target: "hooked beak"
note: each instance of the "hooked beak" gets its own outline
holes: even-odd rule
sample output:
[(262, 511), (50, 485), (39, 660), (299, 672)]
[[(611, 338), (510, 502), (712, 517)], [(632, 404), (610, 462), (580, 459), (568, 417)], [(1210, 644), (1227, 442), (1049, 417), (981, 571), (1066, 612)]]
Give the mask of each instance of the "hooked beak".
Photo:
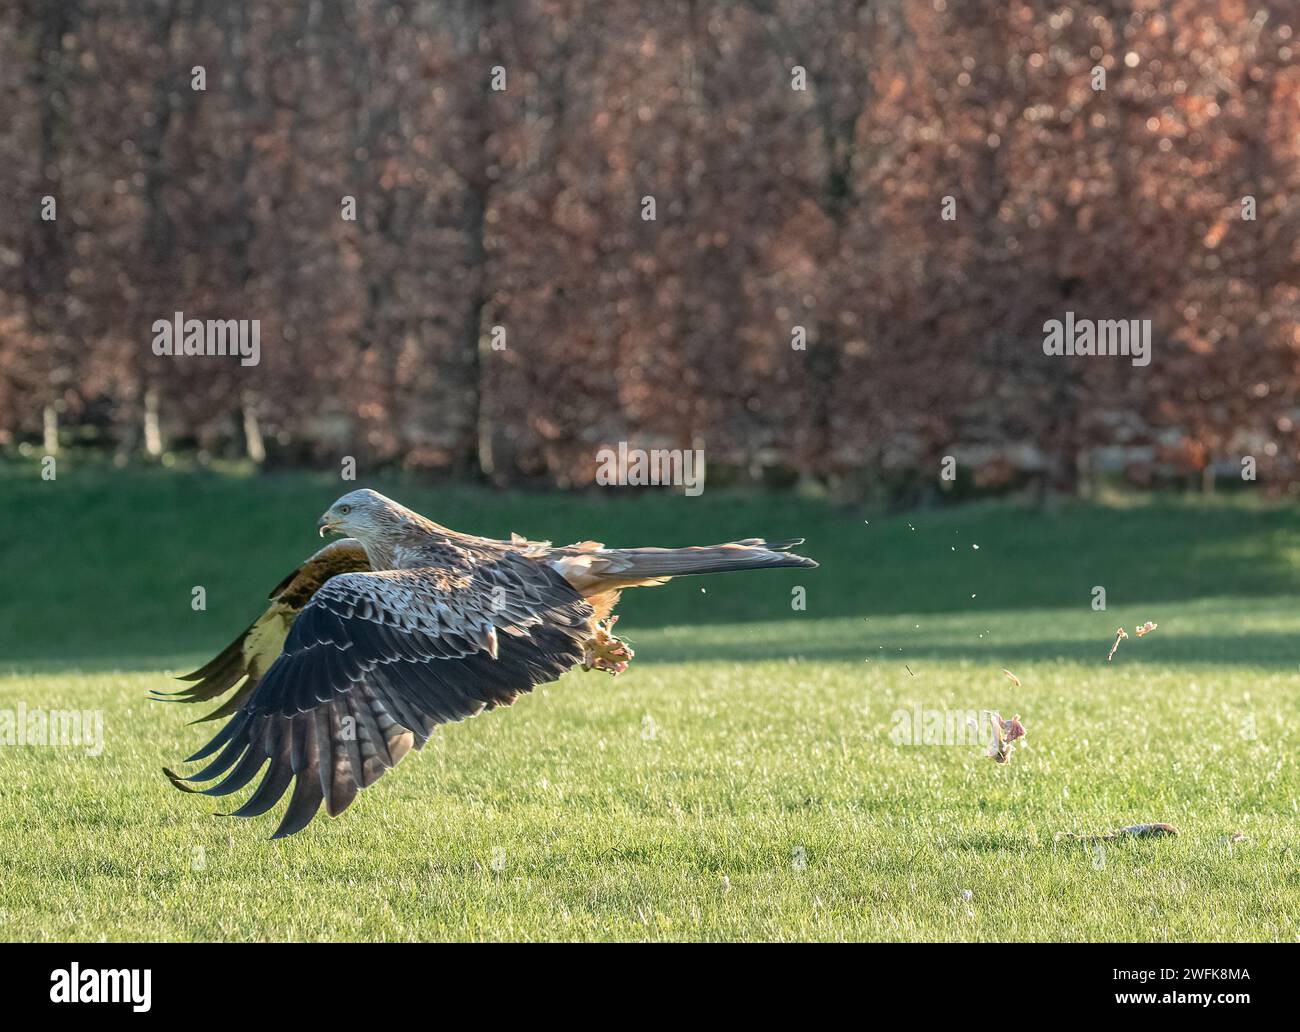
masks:
[(335, 525), (331, 522), (328, 513), (321, 516), (318, 521), (318, 535), (322, 538), (328, 533), (337, 531)]

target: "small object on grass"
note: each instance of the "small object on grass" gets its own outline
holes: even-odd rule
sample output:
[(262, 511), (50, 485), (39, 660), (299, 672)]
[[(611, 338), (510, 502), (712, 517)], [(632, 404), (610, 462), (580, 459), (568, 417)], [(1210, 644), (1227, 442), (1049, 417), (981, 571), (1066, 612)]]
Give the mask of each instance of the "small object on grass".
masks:
[(1003, 668), (1002, 673), (1012, 682), (1014, 686), (1019, 687), (1021, 686), (1021, 682), (1017, 676), (1007, 669)]
[(994, 737), (987, 754), (998, 764), (1008, 764), (1016, 742), (1025, 736), (1025, 731), (1018, 714), (1009, 720), (1004, 720), (995, 712), (990, 712), (990, 721)]
[(1138, 637), (1143, 637), (1147, 634), (1157, 629), (1158, 625), (1151, 621), (1147, 621), (1144, 625), (1135, 628), (1135, 632)]
[(1179, 831), (1173, 826), (1166, 823), (1150, 823), (1124, 827), (1119, 829), (1112, 833), (1113, 837), (1129, 836), (1136, 837), (1157, 837), (1169, 835), (1177, 835)]
[(1118, 648), (1121, 641), (1129, 636), (1122, 626), (1117, 628), (1116, 639), (1108, 655), (1108, 662), (1112, 660), (1114, 655)]
[(1131, 837), (1137, 838), (1174, 836), (1179, 833), (1175, 827), (1167, 823), (1149, 823), (1123, 827), (1102, 835), (1080, 835), (1072, 833), (1060, 833), (1055, 837), (1057, 841), (1068, 839), (1083, 842), (1112, 841), (1120, 838)]
[(910, 670), (910, 666), (906, 665), (905, 663), (905, 668), (911, 676), (915, 676), (913, 672)]

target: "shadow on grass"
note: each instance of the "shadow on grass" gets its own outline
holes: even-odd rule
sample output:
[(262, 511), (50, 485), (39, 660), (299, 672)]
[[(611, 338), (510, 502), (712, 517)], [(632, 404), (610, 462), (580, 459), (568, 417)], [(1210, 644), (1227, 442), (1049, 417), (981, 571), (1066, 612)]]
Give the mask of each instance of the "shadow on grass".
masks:
[[(593, 537), (617, 546), (704, 544), (754, 535), (808, 538), (801, 551), (821, 561), (820, 569), (684, 578), (660, 589), (630, 592), (619, 609), (629, 627), (711, 626), (788, 618), (794, 590), (806, 589), (810, 606), (822, 613), (876, 615), (961, 613), (975, 594), (988, 610), (1017, 611), (1085, 605), (1095, 585), (1104, 585), (1110, 596), (1153, 604), (1214, 596), (1261, 598), (1300, 593), (1300, 520), (1295, 506), (1263, 506), (1244, 499), (1190, 500), (1163, 498), (1110, 506), (1075, 501), (1044, 510), (1006, 501), (888, 516), (791, 495), (713, 491), (694, 499), (658, 492), (523, 493), (408, 478), (380, 478), (370, 484), (452, 528), (502, 537), (512, 530), (561, 542)], [(263, 610), (267, 590), (317, 547), (314, 519), (340, 492), (336, 477), (295, 473), (253, 477), (92, 468), (73, 458), (54, 483), (42, 482), (34, 467), (0, 468), (0, 492), (16, 518), (1, 552), (6, 581), (24, 588), (0, 599), (0, 659), (14, 661), (56, 656), (110, 662), (123, 655), (214, 654)], [(205, 588), (207, 610), (195, 611), (191, 603), (196, 586)]]
[[(906, 663), (925, 660), (988, 663), (1003, 667), (1022, 662), (1063, 662), (1105, 666), (1111, 641), (1082, 641), (1078, 639), (1048, 639), (1029, 642), (964, 641), (946, 645), (922, 643), (899, 647), (895, 642), (880, 650), (878, 643), (800, 644), (794, 639), (765, 640), (703, 644), (655, 643), (638, 651), (635, 665), (689, 662), (753, 662), (789, 659), (849, 663)], [(1268, 631), (1244, 636), (1220, 635), (1182, 635), (1153, 647), (1154, 641), (1124, 641), (1110, 666), (1166, 666), (1186, 664), (1230, 664), (1300, 672), (1300, 635)]]
[[(1017, 663), (1061, 662), (1118, 669), (1125, 667), (1167, 667), (1187, 664), (1236, 665), (1300, 673), (1300, 634), (1270, 631), (1237, 635), (1181, 635), (1176, 638), (1123, 641), (1112, 663), (1105, 660), (1113, 640), (1062, 638), (1027, 641), (959, 640), (949, 644), (921, 642), (900, 647), (892, 636), (882, 650), (877, 639), (830, 641), (826, 635), (810, 642), (801, 634), (805, 626), (793, 621), (780, 626), (783, 633), (774, 634), (768, 624), (751, 637), (697, 642), (682, 637), (682, 629), (669, 629), (630, 636), (637, 650), (634, 666), (641, 667), (700, 662), (745, 663), (791, 661), (904, 666), (926, 661), (975, 663), (1014, 668)], [(0, 675), (157, 670), (162, 691), (182, 686), (167, 676), (192, 669), (208, 657), (199, 653), (168, 657), (128, 656), (112, 660), (47, 658), (0, 665)]]

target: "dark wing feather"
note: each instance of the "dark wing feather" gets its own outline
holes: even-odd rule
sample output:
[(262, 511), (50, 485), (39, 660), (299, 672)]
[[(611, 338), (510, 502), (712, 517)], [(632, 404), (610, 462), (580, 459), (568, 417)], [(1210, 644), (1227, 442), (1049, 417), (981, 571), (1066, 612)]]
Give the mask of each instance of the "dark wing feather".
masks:
[[(550, 682), (581, 662), (592, 609), (553, 569), (514, 552), (422, 569), (340, 574), (320, 584), (291, 625), (280, 655), (255, 685), (227, 726), (190, 760), (215, 759), (188, 780), (167, 772), (182, 789), (221, 796), (245, 787), (264, 766), (268, 768), (252, 797), (234, 815), (264, 814), (294, 783), (291, 797), (275, 837), (290, 835), (306, 827), (321, 805), (334, 817), (412, 748), (421, 749), (437, 725), (510, 703), (539, 684)], [(212, 788), (196, 789), (184, 784), (220, 779)]]
[(280, 654), (285, 638), (294, 619), (321, 586), (333, 577), (347, 573), (371, 570), (370, 563), (360, 541), (348, 538), (333, 542), (316, 553), (281, 581), (270, 594), (271, 606), (220, 653), (193, 673), (180, 676), (179, 680), (197, 682), (173, 693), (154, 692), (155, 699), (188, 703), (215, 699), (243, 681), (238, 690), (218, 708), (194, 722), (215, 720), (235, 713), (252, 694), (261, 678)]

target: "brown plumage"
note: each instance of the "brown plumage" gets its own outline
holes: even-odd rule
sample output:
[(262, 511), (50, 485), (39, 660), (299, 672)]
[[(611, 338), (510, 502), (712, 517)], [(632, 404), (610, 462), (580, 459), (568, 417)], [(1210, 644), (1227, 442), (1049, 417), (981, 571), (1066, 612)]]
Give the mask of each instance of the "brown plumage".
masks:
[[(500, 706), (580, 665), (618, 674), (632, 657), (630, 647), (609, 633), (619, 593), (627, 587), (661, 584), (675, 576), (752, 569), (817, 566), (812, 560), (788, 553), (800, 540), (767, 543), (758, 538), (701, 548), (608, 549), (592, 541), (559, 548), (514, 536), (509, 542), (455, 533), (368, 489), (344, 495), (319, 519), (318, 530), (351, 535), (322, 549), (276, 586), (268, 610), (216, 657), (184, 679), (188, 687), (160, 698), (183, 702), (210, 701), (234, 689), (232, 696), (200, 720), (231, 718), (218, 734), (186, 762), (210, 759), (206, 767), (187, 778), (165, 771), (181, 790), (222, 796), (242, 789), (267, 767), (255, 792), (233, 815), (254, 816), (267, 812), (293, 785), (292, 795), (275, 837), (293, 834), (308, 824), (322, 804), (333, 817), (412, 748), (421, 749), (436, 726)], [(190, 787), (222, 778), (209, 788)]]

